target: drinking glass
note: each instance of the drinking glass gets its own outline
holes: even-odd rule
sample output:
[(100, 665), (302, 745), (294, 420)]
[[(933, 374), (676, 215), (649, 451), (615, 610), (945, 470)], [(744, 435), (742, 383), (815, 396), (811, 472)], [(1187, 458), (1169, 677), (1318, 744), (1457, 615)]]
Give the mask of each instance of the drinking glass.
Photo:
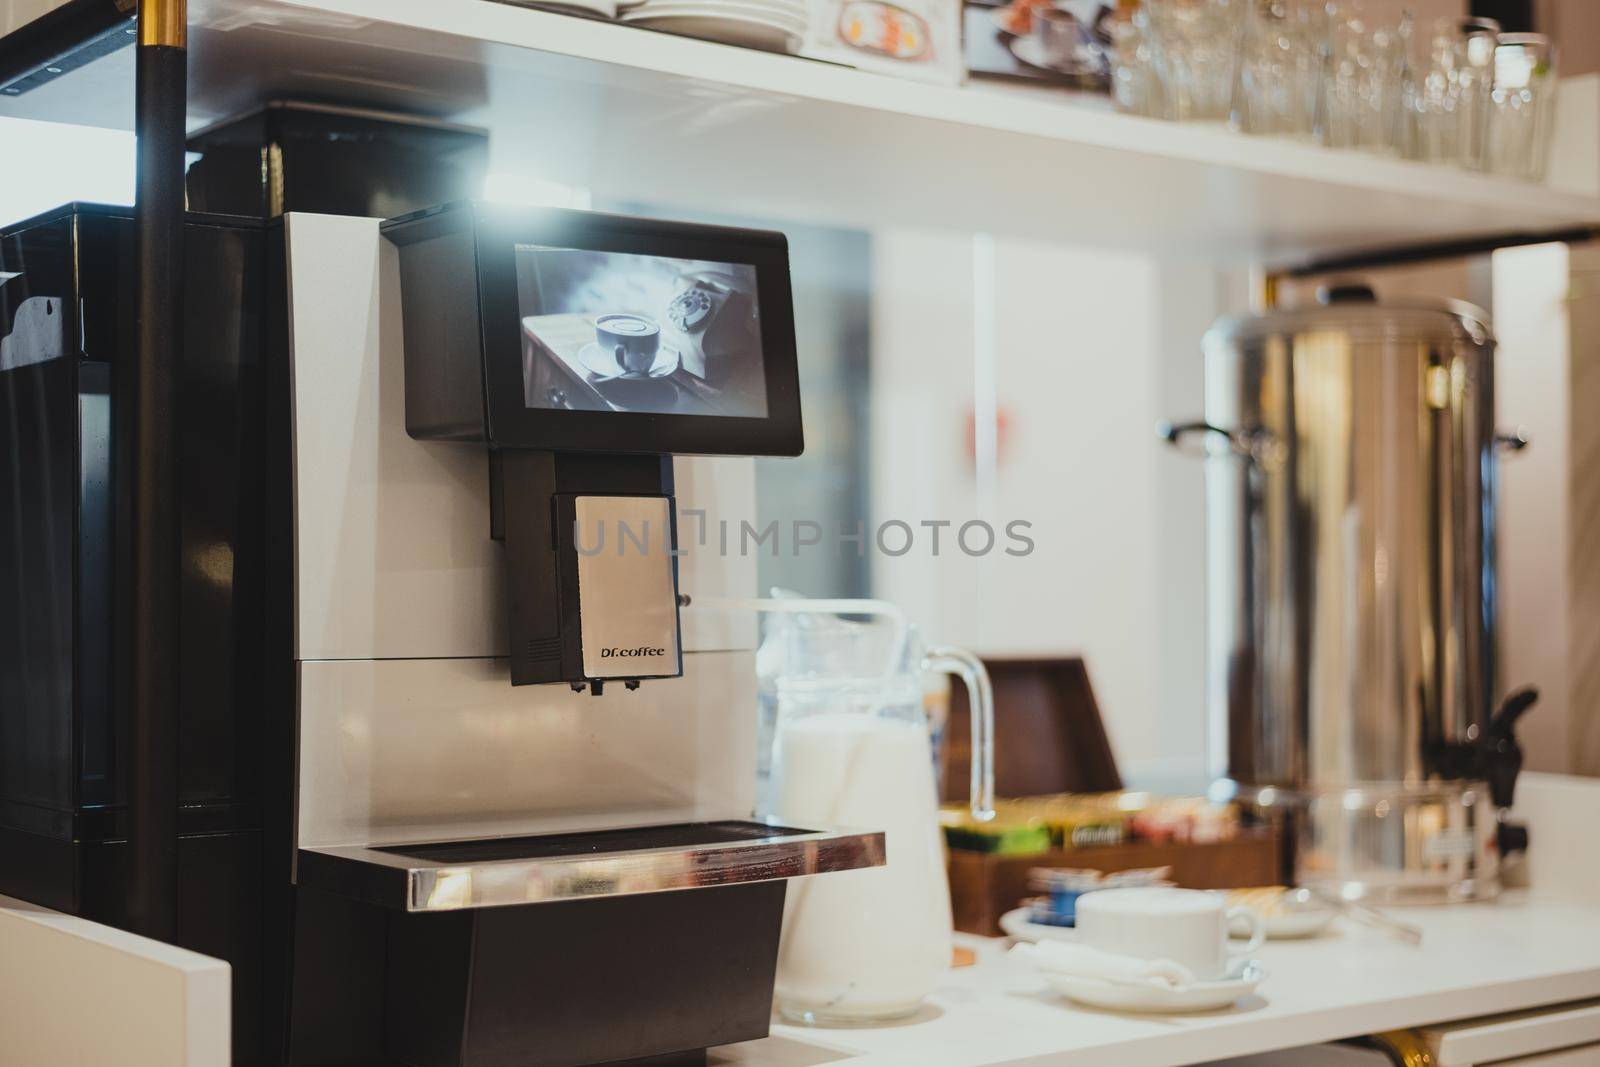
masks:
[(1429, 65), (1419, 78), (1413, 100), (1416, 129), (1416, 155), (1423, 160), (1481, 170), (1486, 167), (1490, 104), (1494, 78), (1495, 49), (1501, 26), (1492, 19), (1448, 17), (1435, 21)]
[(1414, 142), (1413, 129), (1408, 108), (1413, 86), (1410, 54), (1412, 33), (1411, 16), (1407, 10), (1397, 25), (1381, 25), (1374, 28), (1370, 38), (1371, 68), (1362, 99), (1363, 106), (1359, 145), (1365, 150), (1385, 155), (1400, 156), (1408, 155)]
[(1162, 86), (1154, 64), (1153, 49), (1150, 39), (1147, 14), (1140, 8), (1130, 18), (1117, 18), (1111, 25), (1113, 62), (1111, 87), (1113, 100), (1119, 109), (1134, 114), (1162, 118), (1166, 111)]
[(1353, 148), (1385, 155), (1404, 155), (1412, 142), (1410, 121), (1406, 111), (1411, 85), (1410, 47), (1411, 21), (1407, 11), (1398, 24), (1371, 24), (1354, 5), (1327, 4), (1321, 49), (1323, 73), (1314, 129), (1318, 142), (1334, 147)]
[(1551, 144), (1556, 92), (1555, 50), (1550, 40), (1539, 33), (1500, 34), (1494, 52), (1494, 80), (1490, 98), (1488, 149), (1488, 169), (1494, 173), (1534, 180), (1543, 179)]
[(1232, 115), (1234, 127), (1249, 132), (1304, 138), (1335, 147), (1355, 148), (1390, 155), (1401, 154), (1410, 141), (1406, 104), (1410, 76), (1409, 47), (1411, 28), (1409, 13), (1396, 24), (1374, 24), (1366, 19), (1357, 5), (1339, 0), (1264, 0), (1246, 13), (1242, 33)]
[(1339, 14), (1329, 27), (1324, 53), (1324, 119), (1319, 128), (1321, 142), (1331, 147), (1352, 148), (1361, 147), (1369, 122), (1366, 114), (1375, 65), (1370, 34), (1365, 23), (1357, 17)]
[(1321, 72), (1308, 22), (1298, 9), (1292, 10), (1285, 0), (1253, 6), (1245, 15), (1232, 101), (1232, 126), (1250, 134), (1296, 137), (1309, 136), (1313, 129), (1317, 81)]
[(1178, 120), (1228, 120), (1234, 92), (1234, 75), (1240, 43), (1239, 33), (1247, 0), (1146, 0), (1144, 7), (1154, 66), (1164, 88), (1163, 117)]
[(1293, 25), (1296, 45), (1295, 77), (1299, 102), (1304, 111), (1303, 134), (1314, 139), (1320, 139), (1321, 124), (1326, 122), (1325, 80), (1329, 59), (1330, 47), (1329, 43), (1330, 29), (1340, 11), (1336, 4), (1321, 0), (1284, 0), (1292, 5), (1286, 10)]

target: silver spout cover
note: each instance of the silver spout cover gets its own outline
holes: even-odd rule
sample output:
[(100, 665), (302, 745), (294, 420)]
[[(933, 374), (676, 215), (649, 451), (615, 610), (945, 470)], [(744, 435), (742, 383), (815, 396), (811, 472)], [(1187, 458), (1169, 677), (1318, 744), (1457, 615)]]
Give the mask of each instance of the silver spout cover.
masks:
[(643, 678), (680, 675), (679, 626), (670, 498), (637, 496), (579, 496), (574, 502), (575, 528), (573, 532), (578, 559), (578, 592), (583, 671), (588, 679)]

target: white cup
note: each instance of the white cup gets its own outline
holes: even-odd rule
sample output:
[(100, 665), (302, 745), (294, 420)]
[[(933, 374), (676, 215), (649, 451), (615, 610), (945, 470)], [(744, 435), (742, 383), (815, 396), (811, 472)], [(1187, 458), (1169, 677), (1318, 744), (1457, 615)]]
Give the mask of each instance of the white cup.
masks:
[[(1148, 960), (1168, 959), (1187, 967), (1201, 981), (1221, 979), (1232, 965), (1258, 948), (1266, 935), (1261, 915), (1245, 907), (1228, 908), (1221, 894), (1171, 887), (1131, 887), (1093, 891), (1079, 896), (1075, 905), (1078, 940), (1089, 947)], [(1228, 928), (1236, 918), (1248, 924), (1252, 934), (1242, 948), (1230, 953), (1228, 947)]]

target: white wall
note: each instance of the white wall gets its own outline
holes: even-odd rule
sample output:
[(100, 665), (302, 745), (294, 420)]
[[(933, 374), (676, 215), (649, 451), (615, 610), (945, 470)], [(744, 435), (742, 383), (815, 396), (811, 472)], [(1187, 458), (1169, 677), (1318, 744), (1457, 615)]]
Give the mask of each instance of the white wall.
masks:
[(0, 35), (7, 34), (16, 29), (56, 8), (64, 5), (68, 0), (0, 0)]
[[(25, 219), (72, 200), (132, 204), (134, 196), (134, 138), (131, 132), (0, 117), (0, 194), (0, 226)], [(0, 9), (0, 31), (4, 24), (4, 12)]]
[[(992, 655), (1084, 655), (1123, 770), (1136, 780), (1200, 782), (1203, 771), (1203, 484), (1199, 465), (1170, 453), (1154, 434), (1158, 420), (1197, 414), (1202, 400), (1198, 339), (1224, 302), (1216, 271), (1121, 253), (944, 232), (894, 230), (873, 235), (873, 522), (984, 519), (1000, 531), (1011, 519), (1029, 520), (1036, 547), (1032, 555), (967, 557), (945, 537), (936, 559), (925, 540), (901, 558), (873, 557), (874, 594), (901, 603), (934, 639)], [(991, 387), (1001, 416), (997, 461), (990, 471), (975, 458), (968, 422), (981, 421)]]

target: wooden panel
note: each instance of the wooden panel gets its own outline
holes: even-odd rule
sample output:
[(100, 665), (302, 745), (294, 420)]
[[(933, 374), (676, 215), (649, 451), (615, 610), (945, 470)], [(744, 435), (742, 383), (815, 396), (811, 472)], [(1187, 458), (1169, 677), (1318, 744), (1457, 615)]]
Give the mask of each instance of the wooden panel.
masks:
[[(1088, 793), (1120, 790), (1122, 783), (1083, 659), (1075, 657), (1043, 659), (984, 659), (994, 687), (996, 734), (995, 756), (996, 794), (1002, 797), (1025, 797), (1067, 792)], [(964, 686), (952, 679), (950, 715), (946, 731), (947, 747), (940, 797), (948, 803), (967, 800), (970, 771), (970, 712)]]
[(1600, 476), (1600, 420), (1592, 417), (1600, 408), (1600, 245), (1573, 246), (1569, 258), (1569, 356), (1571, 431), (1568, 459), (1569, 582), (1567, 599), (1569, 715), (1567, 737), (1570, 748), (1568, 770), (1579, 774), (1600, 775)]
[(1109, 847), (1062, 850), (1031, 856), (1005, 856), (955, 851), (949, 853), (948, 864), (955, 929), (988, 936), (1001, 935), (998, 919), (1025, 897), (1038, 895), (1028, 887), (1028, 871), (1037, 867), (1096, 869), (1105, 872), (1171, 865), (1171, 878), (1181, 886), (1203, 890), (1279, 884), (1278, 840), (1275, 832), (1265, 831), (1229, 841), (1209, 844), (1163, 844), (1135, 843)]
[(1559, 47), (1559, 73), (1565, 77), (1600, 71), (1600, 5), (1591, 0), (1537, 0), (1537, 27), (1540, 31), (1554, 35)]

